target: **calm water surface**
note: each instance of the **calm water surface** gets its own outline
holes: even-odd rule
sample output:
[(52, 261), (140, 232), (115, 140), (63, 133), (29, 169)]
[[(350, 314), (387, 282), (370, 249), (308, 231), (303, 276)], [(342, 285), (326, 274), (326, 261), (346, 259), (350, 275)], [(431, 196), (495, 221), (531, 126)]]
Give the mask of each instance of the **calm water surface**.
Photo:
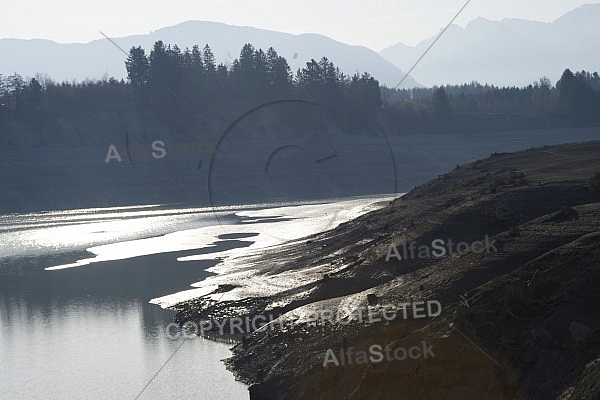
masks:
[(322, 204), (295, 204), (259, 205), (216, 209), (177, 209), (160, 206), (125, 207), (7, 215), (0, 215), (0, 389), (0, 399), (136, 399), (191, 398), (224, 400), (249, 399), (247, 387), (236, 381), (220, 360), (230, 357), (231, 343), (214, 342), (203, 338), (171, 340), (165, 332), (174, 315), (149, 301), (183, 291), (210, 275), (205, 270), (218, 262), (214, 259), (231, 253), (244, 254), (247, 248), (270, 246), (332, 227), (367, 211), (373, 202), (391, 199), (374, 196), (334, 201)]
[[(213, 218), (197, 210), (166, 210), (159, 207), (89, 210), (0, 216), (0, 375), (1, 399), (136, 399), (193, 398), (228, 399), (248, 399), (247, 387), (233, 379), (233, 375), (225, 369), (220, 360), (229, 357), (231, 344), (213, 342), (202, 338), (171, 340), (165, 335), (165, 328), (172, 320), (174, 314), (148, 303), (151, 298), (181, 290), (206, 276), (205, 268), (214, 264), (210, 262), (178, 263), (175, 258), (195, 253), (174, 244), (175, 250), (124, 259), (100, 262), (80, 267), (48, 272), (44, 268), (89, 257), (82, 249), (111, 242), (158, 235), (181, 229), (198, 228), (213, 223)], [(240, 241), (221, 241), (218, 247), (232, 247), (249, 245)], [(208, 244), (199, 242), (186, 247), (204, 248)]]

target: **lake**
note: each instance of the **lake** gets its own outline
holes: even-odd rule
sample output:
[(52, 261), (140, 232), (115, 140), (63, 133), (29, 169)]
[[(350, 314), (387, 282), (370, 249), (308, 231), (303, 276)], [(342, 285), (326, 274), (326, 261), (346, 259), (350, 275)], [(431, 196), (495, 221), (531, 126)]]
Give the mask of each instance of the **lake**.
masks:
[(375, 201), (389, 200), (391, 196), (368, 196), (327, 202), (270, 204), (217, 208), (175, 208), (162, 205), (85, 209), (0, 216), (0, 381), (4, 398), (49, 399), (139, 398), (144, 399), (180, 398), (248, 399), (247, 386), (236, 381), (221, 361), (230, 356), (231, 343), (218, 342), (199, 337), (191, 339), (170, 339), (166, 330), (174, 314), (150, 302), (157, 298), (177, 298), (178, 293), (189, 293), (190, 285), (212, 275), (207, 269), (218, 264), (217, 258), (240, 257), (247, 251), (271, 246), (329, 228), (372, 209)]

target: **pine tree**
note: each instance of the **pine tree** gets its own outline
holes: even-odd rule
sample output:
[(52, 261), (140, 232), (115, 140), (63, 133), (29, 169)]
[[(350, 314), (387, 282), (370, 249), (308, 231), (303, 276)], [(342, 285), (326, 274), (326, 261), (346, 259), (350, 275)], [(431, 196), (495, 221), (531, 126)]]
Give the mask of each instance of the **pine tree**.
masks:
[(290, 88), (292, 80), (291, 68), (284, 57), (279, 56), (273, 47), (270, 47), (266, 54), (266, 75), (267, 83), (272, 86), (274, 94)]
[(140, 88), (147, 86), (149, 82), (149, 63), (144, 50), (139, 46), (130, 48), (129, 55), (125, 63), (128, 75), (128, 79), (133, 87)]
[(191, 52), (191, 64), (192, 68), (195, 73), (203, 74), (204, 72), (204, 64), (202, 60), (202, 54), (200, 50), (198, 45), (194, 45)]
[(255, 66), (254, 54), (255, 50), (252, 44), (248, 43), (243, 46), (241, 50), (239, 59), (240, 69), (241, 78), (247, 83), (248, 80), (251, 76)]
[(432, 109), (434, 114), (441, 116), (450, 114), (450, 107), (447, 94), (443, 86), (435, 89), (433, 94), (432, 101)]
[(206, 44), (203, 50), (203, 60), (205, 71), (210, 75), (215, 73), (216, 71), (216, 63), (215, 58), (208, 44)]
[(34, 78), (32, 78), (29, 84), (29, 88), (28, 97), (29, 102), (37, 106), (39, 106), (41, 102), (42, 91), (42, 87), (38, 81)]

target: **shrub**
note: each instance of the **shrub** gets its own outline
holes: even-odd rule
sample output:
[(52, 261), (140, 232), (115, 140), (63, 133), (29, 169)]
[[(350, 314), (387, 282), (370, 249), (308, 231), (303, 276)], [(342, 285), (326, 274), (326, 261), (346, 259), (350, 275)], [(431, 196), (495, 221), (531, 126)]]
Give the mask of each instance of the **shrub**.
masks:
[(588, 184), (588, 188), (591, 193), (599, 193), (600, 191), (600, 172), (597, 172), (590, 180)]

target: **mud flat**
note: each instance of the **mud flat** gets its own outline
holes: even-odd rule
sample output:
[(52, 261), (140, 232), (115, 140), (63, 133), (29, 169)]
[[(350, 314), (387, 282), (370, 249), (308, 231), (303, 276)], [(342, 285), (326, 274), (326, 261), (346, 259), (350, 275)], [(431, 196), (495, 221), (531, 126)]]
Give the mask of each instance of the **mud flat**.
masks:
[[(277, 320), (243, 338), (226, 364), (238, 379), (250, 385), (251, 399), (557, 399), (595, 399), (600, 397), (597, 377), (600, 370), (600, 231), (600, 141), (539, 148), (515, 153), (500, 154), (460, 167), (423, 185), (383, 207), (342, 224), (335, 229), (246, 256), (229, 272), (221, 276), (222, 284), (208, 294), (174, 305), (178, 322), (211, 320), (222, 321), (263, 316)], [(374, 346), (409, 349), (425, 342), (436, 356), (396, 359), (374, 357), (365, 362), (341, 363), (345, 354), (371, 351)], [(452, 250), (441, 256), (419, 257), (418, 246), (431, 244), (436, 240), (472, 243), (486, 238), (494, 247), (481, 252)], [(440, 302), (442, 313), (414, 314), (427, 301)], [(389, 305), (404, 305), (408, 316), (389, 318)], [(401, 244), (415, 242), (416, 257), (404, 257)], [(399, 257), (390, 257), (391, 244), (399, 244)], [(325, 362), (330, 349), (339, 363)]]

